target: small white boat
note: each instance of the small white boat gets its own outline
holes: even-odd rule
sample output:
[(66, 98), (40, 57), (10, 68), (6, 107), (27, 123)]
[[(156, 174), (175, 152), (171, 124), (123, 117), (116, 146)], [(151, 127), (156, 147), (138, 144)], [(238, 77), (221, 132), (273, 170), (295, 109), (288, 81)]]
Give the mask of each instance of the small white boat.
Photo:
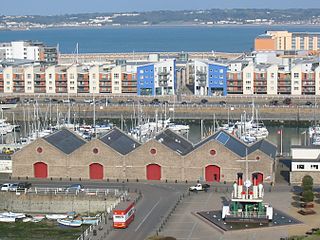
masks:
[(5, 223), (15, 222), (16, 220), (16, 218), (12, 217), (10, 217), (0, 216), (0, 222), (7, 222)]
[(33, 219), (32, 217), (31, 222), (36, 223), (37, 223), (43, 220), (44, 218), (45, 220), (45, 216), (43, 215), (35, 215), (37, 216), (33, 216)]
[(97, 215), (96, 217), (92, 217), (88, 216), (86, 217), (82, 217), (82, 224), (87, 225), (97, 225), (99, 220), (98, 219)]
[(54, 220), (67, 218), (69, 216), (66, 214), (47, 214), (45, 217), (49, 220)]
[(23, 218), (22, 221), (25, 222), (31, 222), (32, 220), (32, 218), (30, 217), (25, 217), (27, 218)]
[(2, 212), (4, 213), (0, 213), (0, 217), (8, 217), (20, 219), (24, 218), (27, 216), (23, 213), (19, 213), (7, 212)]
[(71, 220), (57, 219), (57, 222), (62, 225), (70, 227), (80, 227), (82, 225), (82, 221), (80, 220)]

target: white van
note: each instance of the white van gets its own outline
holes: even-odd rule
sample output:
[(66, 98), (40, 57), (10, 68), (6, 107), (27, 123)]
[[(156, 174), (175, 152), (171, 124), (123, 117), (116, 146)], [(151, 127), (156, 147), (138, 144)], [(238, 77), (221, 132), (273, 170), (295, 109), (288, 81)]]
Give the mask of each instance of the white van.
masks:
[(10, 183), (5, 183), (1, 185), (1, 189), (0, 190), (3, 191), (9, 191), (9, 187), (10, 188), (12, 184)]

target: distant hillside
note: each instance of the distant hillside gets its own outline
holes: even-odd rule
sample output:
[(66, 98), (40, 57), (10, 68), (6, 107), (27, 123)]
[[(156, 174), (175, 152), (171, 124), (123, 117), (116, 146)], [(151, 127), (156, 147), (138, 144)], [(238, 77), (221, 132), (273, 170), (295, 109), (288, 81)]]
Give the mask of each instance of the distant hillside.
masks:
[(24, 16), (0, 16), (0, 29), (23, 28), (34, 28), (80, 26), (108, 26), (131, 25), (156, 25), (173, 24), (177, 25), (188, 24), (196, 25), (231, 24), (310, 24), (315, 25), (320, 24), (320, 9), (287, 9), (283, 10), (271, 9), (212, 9), (208, 10), (196, 10), (192, 11), (188, 10), (180, 11), (160, 11), (119, 13), (98, 13), (76, 14), (45, 16), (30, 15)]

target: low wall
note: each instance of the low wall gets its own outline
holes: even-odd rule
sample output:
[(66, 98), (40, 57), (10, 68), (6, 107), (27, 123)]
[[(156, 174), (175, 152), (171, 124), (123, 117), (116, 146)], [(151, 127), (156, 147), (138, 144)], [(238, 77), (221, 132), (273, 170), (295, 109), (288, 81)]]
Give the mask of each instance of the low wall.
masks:
[(4, 192), (0, 192), (0, 211), (8, 211), (30, 213), (64, 213), (72, 211), (79, 213), (93, 213), (110, 210), (110, 208), (115, 206), (119, 202), (119, 198), (114, 197), (98, 196), (65, 195), (30, 195), (22, 193), (20, 195), (16, 195), (16, 193)]

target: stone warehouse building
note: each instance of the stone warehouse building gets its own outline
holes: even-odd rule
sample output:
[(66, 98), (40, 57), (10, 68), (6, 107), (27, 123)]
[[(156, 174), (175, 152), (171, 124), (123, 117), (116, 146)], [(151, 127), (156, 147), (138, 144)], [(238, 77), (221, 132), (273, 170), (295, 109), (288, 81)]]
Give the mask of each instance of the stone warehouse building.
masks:
[(71, 131), (64, 129), (43, 138), (38, 139), (14, 154), (12, 158), (13, 162), (13, 177), (45, 178), (100, 179), (158, 180), (181, 181), (198, 181), (233, 182), (238, 171), (245, 173), (248, 168), (248, 178), (251, 179), (253, 174), (257, 173), (259, 182), (274, 182), (274, 174), (276, 150), (276, 146), (266, 140), (262, 140), (251, 145), (246, 145), (231, 135), (223, 131), (219, 131), (205, 139), (197, 144), (193, 144), (186, 139), (168, 129), (161, 132), (154, 138), (145, 143), (141, 144), (117, 128), (114, 128), (100, 138), (87, 142)]

